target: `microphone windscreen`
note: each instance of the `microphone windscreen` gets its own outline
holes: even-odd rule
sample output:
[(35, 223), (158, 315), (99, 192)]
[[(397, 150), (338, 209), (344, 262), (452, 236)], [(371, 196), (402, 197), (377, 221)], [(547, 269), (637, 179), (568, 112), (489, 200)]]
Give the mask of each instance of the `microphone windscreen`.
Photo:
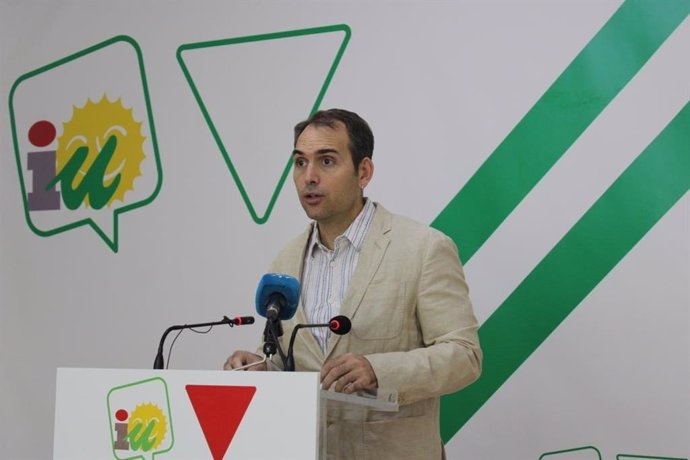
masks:
[(334, 333), (339, 335), (343, 335), (348, 333), (351, 329), (351, 323), (350, 319), (343, 315), (339, 315), (332, 318), (329, 322), (329, 329)]
[(266, 317), (266, 312), (272, 297), (278, 296), (285, 301), (281, 307), (278, 319), (285, 320), (292, 318), (296, 312), (298, 305), (300, 293), (300, 285), (297, 279), (289, 275), (274, 273), (268, 273), (263, 275), (257, 288), (255, 301), (257, 313), (263, 317)]

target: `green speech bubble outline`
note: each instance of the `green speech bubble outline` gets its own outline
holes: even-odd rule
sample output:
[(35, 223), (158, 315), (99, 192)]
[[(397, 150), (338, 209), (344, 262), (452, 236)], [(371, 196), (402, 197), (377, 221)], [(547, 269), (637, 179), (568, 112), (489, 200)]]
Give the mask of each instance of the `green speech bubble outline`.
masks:
[[(9, 101), (10, 121), (14, 148), (17, 165), (26, 221), (31, 230), (36, 234), (43, 237), (51, 236), (86, 225), (91, 226), (113, 252), (118, 253), (119, 221), (119, 214), (150, 204), (158, 194), (162, 186), (163, 176), (151, 104), (141, 48), (133, 38), (125, 35), (119, 35), (99, 43), (20, 76), (14, 83), (9, 94)], [(156, 185), (151, 194), (145, 199), (117, 208), (113, 212), (113, 233), (112, 240), (98, 225), (93, 218), (89, 217), (82, 219), (48, 230), (39, 229), (33, 222), (30, 215), (26, 185), (24, 179), (15, 118), (14, 103), (14, 95), (21, 83), (41, 74), (100, 50), (119, 42), (125, 43), (131, 46), (136, 53), (142, 85), (148, 123), (157, 175)]]

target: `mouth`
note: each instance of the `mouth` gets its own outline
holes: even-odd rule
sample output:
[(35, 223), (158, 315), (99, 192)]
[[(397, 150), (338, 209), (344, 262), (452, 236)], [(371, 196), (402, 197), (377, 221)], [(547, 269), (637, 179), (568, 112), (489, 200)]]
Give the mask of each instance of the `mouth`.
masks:
[(305, 204), (312, 205), (316, 205), (320, 203), (324, 196), (320, 193), (314, 192), (307, 192), (302, 194), (302, 200)]

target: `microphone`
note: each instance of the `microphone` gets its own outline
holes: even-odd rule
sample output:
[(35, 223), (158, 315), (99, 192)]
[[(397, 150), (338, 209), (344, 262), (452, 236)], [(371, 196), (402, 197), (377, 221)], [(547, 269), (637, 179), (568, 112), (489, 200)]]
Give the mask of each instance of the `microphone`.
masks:
[(286, 358), (278, 339), (283, 334), (280, 321), (292, 318), (296, 312), (299, 303), (300, 289), (299, 280), (289, 275), (274, 273), (266, 273), (261, 279), (257, 288), (255, 301), (257, 313), (261, 316), (267, 318), (264, 334), (264, 343), (263, 350), (265, 356), (273, 356), (278, 351), (284, 366), (286, 362)]
[(298, 330), (303, 328), (328, 327), (330, 331), (338, 335), (344, 335), (350, 332), (351, 328), (351, 322), (349, 318), (343, 315), (339, 315), (332, 318), (328, 323), (322, 324), (299, 324), (295, 326), (292, 332), (289, 344), (287, 355), (285, 362), (285, 371), (295, 371), (294, 348), (294, 343), (296, 338), (296, 334)]
[[(236, 317), (232, 320), (229, 321), (231, 321), (236, 325), (240, 326), (241, 325), (247, 325), (254, 324), (255, 320), (256, 319), (252, 316), (239, 316), (241, 317)], [(224, 317), (225, 320), (228, 317)]]
[(332, 318), (329, 322), (328, 326), (331, 331), (332, 332), (338, 335), (344, 335), (350, 332), (351, 328), (351, 323), (350, 319), (343, 315), (339, 315)]
[(239, 316), (231, 319), (224, 315), (221, 321), (203, 323), (193, 324), (175, 325), (168, 328), (162, 336), (160, 341), (157, 354), (154, 360), (153, 369), (164, 369), (163, 349), (165, 340), (169, 333), (175, 330), (191, 329), (201, 327), (209, 327), (226, 324), (231, 327), (243, 325), (249, 325), (255, 323), (255, 318), (252, 316)]
[(266, 273), (261, 279), (257, 289), (255, 301), (257, 314), (271, 321), (284, 320), (292, 318), (297, 310), (300, 293), (300, 288), (299, 281), (295, 278), (288, 275), (273, 273)]

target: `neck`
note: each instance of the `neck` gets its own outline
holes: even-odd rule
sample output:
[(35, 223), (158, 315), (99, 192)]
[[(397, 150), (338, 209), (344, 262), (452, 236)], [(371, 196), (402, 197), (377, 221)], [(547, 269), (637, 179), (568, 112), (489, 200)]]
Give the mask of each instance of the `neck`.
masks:
[(344, 228), (340, 227), (330, 226), (322, 222), (318, 222), (319, 236), (320, 240), (322, 244), (328, 248), (329, 250), (333, 250), (334, 246), (334, 242), (336, 238), (344, 233), (347, 229), (351, 223), (351, 220)]
[(333, 250), (334, 246), (334, 242), (336, 238), (343, 234), (357, 217), (364, 207), (364, 197), (359, 201), (359, 205), (354, 209), (349, 219), (345, 222), (335, 222), (321, 221), (317, 222), (321, 243), (330, 250)]

